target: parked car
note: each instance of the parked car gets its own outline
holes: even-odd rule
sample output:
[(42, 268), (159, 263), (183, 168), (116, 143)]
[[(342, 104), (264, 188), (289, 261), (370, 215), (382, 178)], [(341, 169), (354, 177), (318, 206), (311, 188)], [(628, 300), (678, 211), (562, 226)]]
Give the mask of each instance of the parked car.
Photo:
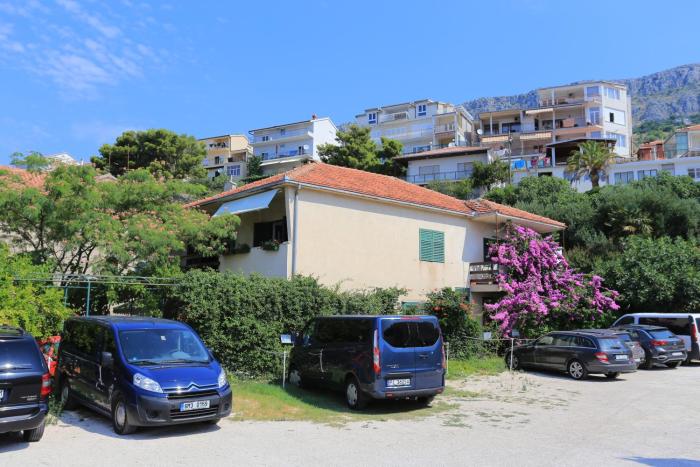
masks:
[(637, 366), (632, 351), (613, 332), (603, 332), (599, 330), (581, 331), (551, 332), (528, 344), (515, 347), (512, 352), (506, 353), (506, 363), (514, 369), (527, 368), (536, 368), (566, 371), (569, 376), (577, 380), (585, 379), (589, 374), (603, 374), (610, 379), (615, 379), (622, 373), (634, 372)]
[(114, 431), (118, 434), (127, 434), (142, 426), (158, 426), (205, 421), (213, 423), (230, 414), (232, 406), (232, 393), (223, 369), (193, 330), (183, 323), (163, 319), (120, 317), (83, 317), (70, 319), (65, 323), (59, 352), (57, 372), (61, 398), (65, 408), (69, 410), (77, 404), (82, 404), (104, 415), (111, 417)]
[(669, 330), (665, 328), (657, 326), (629, 324), (629, 325), (616, 326), (615, 329), (622, 329), (630, 333), (634, 339), (639, 340), (645, 352), (645, 363), (643, 368), (647, 369), (651, 369), (654, 364), (663, 364), (674, 369), (687, 359), (684, 340), (675, 335)]
[(597, 332), (603, 334), (612, 334), (616, 336), (632, 351), (634, 360), (638, 367), (644, 364), (645, 360), (645, 353), (643, 348), (637, 337), (633, 338), (631, 332), (624, 330), (601, 329), (599, 330), (584, 330), (581, 332)]
[(618, 327), (630, 324), (638, 324), (665, 327), (675, 335), (683, 339), (687, 356), (687, 362), (694, 360), (700, 360), (700, 338), (699, 334), (700, 324), (700, 314), (668, 313), (636, 313), (624, 315), (614, 322), (612, 327)]
[(289, 382), (298, 386), (319, 385), (344, 390), (347, 405), (352, 409), (361, 409), (372, 399), (415, 398), (428, 405), (435, 395), (443, 392), (445, 376), (445, 352), (440, 328), (437, 319), (431, 316), (338, 316), (334, 317), (321, 317), (311, 320), (293, 340), (294, 345), (290, 357)]
[(45, 417), (48, 411), (48, 400), (51, 390), (51, 381), (47, 365), (33, 336), (19, 328), (4, 326), (0, 326), (0, 433), (21, 432), (25, 441), (32, 442), (39, 441), (43, 436), (45, 425)]

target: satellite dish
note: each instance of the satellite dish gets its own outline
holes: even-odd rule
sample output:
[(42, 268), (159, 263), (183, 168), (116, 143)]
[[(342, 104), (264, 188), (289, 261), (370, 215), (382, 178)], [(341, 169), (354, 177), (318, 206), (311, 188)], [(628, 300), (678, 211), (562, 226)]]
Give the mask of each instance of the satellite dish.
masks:
[(477, 129), (476, 132), (480, 137), (483, 133), (483, 130), (481, 129)]

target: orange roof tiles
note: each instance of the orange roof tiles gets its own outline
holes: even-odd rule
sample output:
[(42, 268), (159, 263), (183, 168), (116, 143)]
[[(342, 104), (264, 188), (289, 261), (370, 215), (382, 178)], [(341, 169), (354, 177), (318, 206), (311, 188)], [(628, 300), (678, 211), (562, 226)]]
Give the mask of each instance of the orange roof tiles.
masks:
[(298, 183), (312, 186), (379, 198), (381, 199), (446, 210), (467, 215), (474, 215), (497, 212), (505, 215), (548, 224), (559, 227), (566, 227), (563, 223), (514, 208), (485, 200), (464, 201), (390, 176), (381, 175), (359, 170), (331, 165), (323, 163), (312, 162), (287, 172), (264, 179), (206, 198), (187, 204), (188, 207), (200, 206), (237, 194), (287, 183)]
[(0, 165), (0, 178), (7, 178), (10, 184), (13, 185), (36, 188), (44, 188), (46, 173), (33, 173), (26, 170), (10, 166), (4, 166)]
[(691, 125), (680, 129), (679, 131), (700, 131), (700, 124), (694, 124), (696, 125)]

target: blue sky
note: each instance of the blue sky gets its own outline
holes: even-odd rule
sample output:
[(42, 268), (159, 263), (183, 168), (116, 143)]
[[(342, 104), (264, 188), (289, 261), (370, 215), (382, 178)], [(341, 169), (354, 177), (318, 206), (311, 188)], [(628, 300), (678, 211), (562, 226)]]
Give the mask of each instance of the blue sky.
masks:
[(145, 2), (137, 0), (0, 0), (0, 163), (8, 163), (11, 152), (36, 150), (46, 154), (64, 151), (86, 160), (125, 129), (166, 128), (200, 137), (231, 133), (244, 133), (254, 128), (304, 119), (314, 114), (330, 117), (337, 123), (349, 121), (364, 108), (426, 97), (458, 103), (474, 97), (509, 94), (582, 79), (635, 77), (686, 63), (700, 62), (699, 1), (596, 1), (574, 2), (535, 0), (468, 1), (281, 1), (229, 2), (199, 1)]

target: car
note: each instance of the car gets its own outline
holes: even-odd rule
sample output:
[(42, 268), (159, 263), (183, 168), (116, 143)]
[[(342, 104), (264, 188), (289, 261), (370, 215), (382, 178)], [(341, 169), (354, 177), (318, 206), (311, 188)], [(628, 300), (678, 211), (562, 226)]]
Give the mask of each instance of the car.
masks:
[(635, 372), (637, 367), (632, 351), (613, 332), (602, 332), (598, 330), (583, 330), (579, 331), (571, 331), (551, 332), (530, 343), (514, 347), (511, 352), (506, 353), (506, 364), (514, 370), (525, 368), (534, 368), (564, 371), (572, 378), (578, 380), (584, 379), (590, 374), (603, 374), (610, 379), (615, 379), (622, 373)]
[(194, 331), (184, 323), (164, 319), (110, 316), (70, 318), (64, 325), (58, 357), (57, 376), (60, 398), (65, 409), (69, 410), (80, 404), (111, 418), (114, 431), (121, 435), (132, 433), (137, 427), (158, 426), (198, 422), (217, 423), (220, 419), (229, 415), (232, 409), (232, 392), (224, 370)]
[(0, 433), (22, 433), (23, 439), (28, 442), (37, 442), (42, 438), (45, 427), (45, 418), (48, 411), (48, 398), (51, 392), (51, 380), (46, 362), (33, 336), (20, 328), (8, 326), (0, 326)]
[(638, 324), (665, 327), (675, 335), (683, 339), (687, 356), (686, 362), (689, 363), (693, 360), (700, 360), (700, 338), (699, 334), (700, 324), (700, 314), (686, 313), (635, 313), (623, 315), (613, 323), (613, 327), (618, 327), (630, 324)]
[(634, 357), (634, 360), (638, 367), (644, 364), (645, 360), (645, 353), (639, 341), (634, 339), (629, 331), (623, 330), (599, 329), (601, 330), (584, 330), (584, 332), (598, 332), (602, 334), (609, 334), (611, 333), (618, 337), (625, 345), (631, 349)]
[(290, 339), (294, 345), (290, 353), (289, 382), (300, 387), (316, 385), (343, 390), (348, 407), (354, 410), (363, 409), (371, 399), (396, 399), (413, 398), (428, 406), (435, 396), (443, 392), (445, 384), (445, 352), (441, 330), (437, 318), (433, 316), (392, 316), (350, 316), (318, 317), (307, 323), (302, 332)]
[(615, 327), (612, 329), (621, 329), (630, 333), (634, 339), (638, 339), (645, 352), (645, 360), (644, 369), (650, 369), (656, 364), (663, 364), (674, 369), (687, 359), (686, 347), (683, 340), (664, 327), (647, 325), (629, 324)]

